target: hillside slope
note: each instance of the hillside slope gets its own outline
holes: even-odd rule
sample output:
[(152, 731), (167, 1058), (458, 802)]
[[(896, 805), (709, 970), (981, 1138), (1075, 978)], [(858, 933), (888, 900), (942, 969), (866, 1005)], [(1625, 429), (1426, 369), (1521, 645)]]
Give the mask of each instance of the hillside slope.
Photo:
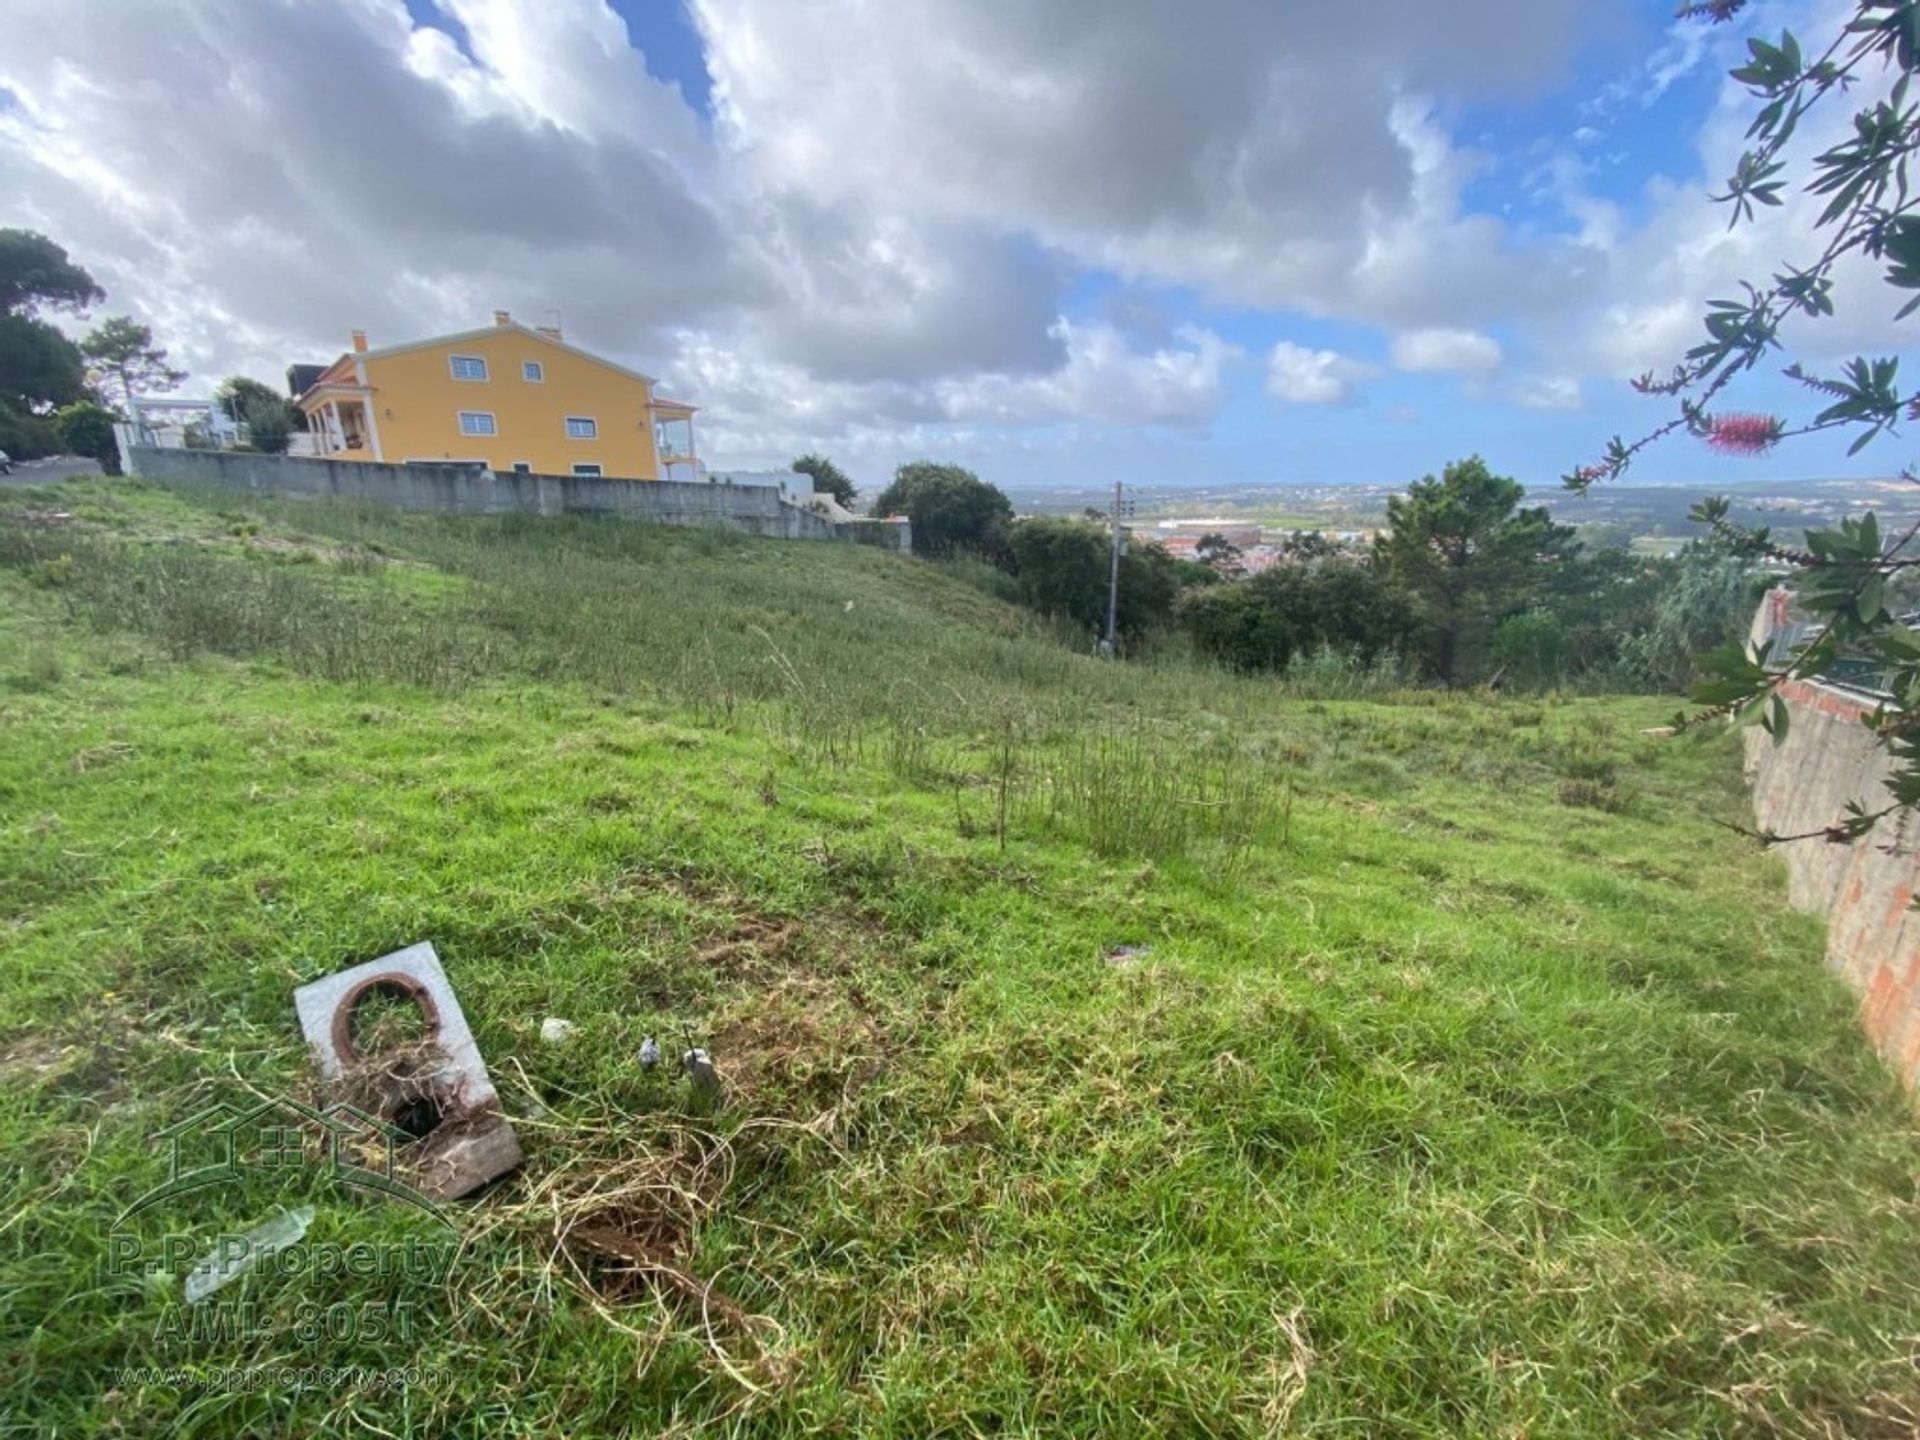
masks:
[[(1818, 927), (1783, 908), (1775, 865), (1715, 823), (1742, 809), (1733, 736), (1647, 737), (1672, 703), (1373, 692), (1346, 676), (1284, 686), (1185, 663), (1101, 664), (950, 573), (870, 551), (571, 521), (457, 520), (80, 483), (0, 497), (0, 1153), (5, 1153), (0, 1410), (29, 1429), (58, 1433), (935, 1434), (1903, 1435), (1920, 1423), (1919, 1144), (1908, 1108), (1855, 1031), (1850, 997), (1821, 970)], [(517, 1176), (454, 1210), (464, 1244), (445, 1280), (256, 1271), (225, 1291), (254, 1305), (241, 1334), (183, 1334), (177, 1279), (113, 1273), (114, 1217), (168, 1171), (156, 1132), (223, 1096), (306, 1092), (292, 986), (423, 938), (438, 946), (529, 1154)], [(138, 1225), (210, 1237), (310, 1201), (316, 1242), (403, 1242), (425, 1221), (300, 1174), (256, 1170)], [(729, 1087), (716, 1114), (634, 1059), (643, 1036), (710, 1045)], [(222, 1366), (414, 1366), (405, 1383), (205, 1383)], [(315, 1308), (407, 1316), (405, 1336), (311, 1324)], [(546, 1016), (577, 1025), (564, 1044), (540, 1041)]]

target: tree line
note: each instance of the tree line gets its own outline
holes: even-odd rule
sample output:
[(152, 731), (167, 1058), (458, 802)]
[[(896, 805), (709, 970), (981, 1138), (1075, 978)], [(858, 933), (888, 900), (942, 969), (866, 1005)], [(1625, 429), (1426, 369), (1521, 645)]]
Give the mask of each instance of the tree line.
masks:
[[(130, 418), (135, 397), (174, 392), (188, 377), (155, 341), (151, 327), (127, 315), (109, 316), (76, 340), (52, 322), (59, 313), (81, 318), (108, 298), (93, 276), (47, 236), (20, 229), (0, 229), (0, 448), (18, 460), (65, 452), (98, 459), (109, 473), (119, 473), (112, 423)], [(214, 401), (228, 417), (245, 428), (252, 448), (283, 454), (293, 432), (305, 424), (298, 411), (272, 387), (246, 376), (233, 376), (215, 390)]]
[[(1534, 689), (1572, 683), (1669, 692), (1693, 681), (1696, 656), (1746, 632), (1761, 583), (1744, 557), (1710, 539), (1692, 542), (1675, 557), (1647, 556), (1619, 546), (1586, 546), (1543, 507), (1527, 507), (1523, 485), (1470, 456), (1420, 480), (1389, 500), (1386, 525), (1368, 550), (1349, 551), (1310, 531), (1285, 538), (1275, 565), (1244, 575), (1239, 552), (1218, 534), (1201, 537), (1194, 560), (1177, 559), (1157, 544), (1132, 536), (1121, 557), (1118, 626), (1123, 648), (1133, 654), (1180, 643), (1236, 671), (1281, 673), (1299, 660), (1332, 652), (1364, 669), (1388, 664), (1412, 678), (1451, 687), (1496, 681)], [(1005, 493), (962, 466), (922, 461), (901, 466), (872, 504), (873, 514), (906, 516), (917, 555), (960, 563), (973, 578), (1092, 639), (1104, 628), (1108, 591), (1110, 531), (1099, 515), (1018, 517)], [(845, 505), (857, 498), (852, 482), (828, 459), (815, 455), (794, 462)]]

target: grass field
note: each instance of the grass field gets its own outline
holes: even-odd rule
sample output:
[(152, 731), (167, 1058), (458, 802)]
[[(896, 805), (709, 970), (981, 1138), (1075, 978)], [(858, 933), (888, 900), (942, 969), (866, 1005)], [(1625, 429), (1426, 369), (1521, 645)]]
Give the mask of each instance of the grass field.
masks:
[[(1330, 665), (1290, 684), (1232, 678), (1172, 655), (1105, 665), (955, 573), (866, 550), (560, 520), (430, 518), (91, 483), (0, 493), (0, 1411), (20, 1434), (737, 1435), (1898, 1436), (1920, 1427), (1920, 1148), (1911, 1111), (1854, 1029), (1852, 999), (1821, 967), (1819, 926), (1784, 909), (1778, 865), (1715, 824), (1743, 807), (1733, 735), (1648, 736), (1672, 702), (1390, 692)], [(114, 1236), (213, 1238), (312, 1203), (310, 1244), (398, 1244), (445, 1233), (408, 1207), (342, 1192), (315, 1169), (265, 1170), (114, 1224), (168, 1169), (156, 1132), (217, 1100), (308, 1092), (292, 987), (422, 938), (435, 942), (529, 1153), (517, 1176), (452, 1208), (460, 1247), (443, 1277), (322, 1275), (262, 1266), (218, 1294), (236, 1329), (200, 1334), (178, 1272), (123, 1273)], [(728, 1087), (716, 1112), (635, 1061), (644, 1035), (710, 1044)], [(232, 1384), (233, 1367), (410, 1367), (401, 1387), (301, 1370)], [(577, 1024), (561, 1045), (539, 1039), (546, 1016)]]

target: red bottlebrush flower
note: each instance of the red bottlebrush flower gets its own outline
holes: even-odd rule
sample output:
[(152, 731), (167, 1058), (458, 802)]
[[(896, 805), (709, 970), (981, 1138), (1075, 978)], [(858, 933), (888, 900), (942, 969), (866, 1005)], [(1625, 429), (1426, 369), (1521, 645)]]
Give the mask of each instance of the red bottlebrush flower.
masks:
[(1709, 446), (1723, 453), (1750, 456), (1762, 454), (1771, 449), (1781, 438), (1782, 422), (1773, 417), (1759, 414), (1737, 413), (1711, 417), (1705, 423), (1704, 436)]

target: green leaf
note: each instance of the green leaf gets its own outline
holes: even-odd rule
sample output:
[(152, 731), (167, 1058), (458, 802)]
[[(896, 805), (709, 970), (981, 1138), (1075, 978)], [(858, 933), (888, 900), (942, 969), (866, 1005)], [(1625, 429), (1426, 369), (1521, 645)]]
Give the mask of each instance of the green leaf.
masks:
[(1776, 693), (1772, 696), (1771, 706), (1773, 723), (1770, 730), (1775, 746), (1783, 744), (1788, 736), (1790, 721), (1790, 710), (1783, 697)]

